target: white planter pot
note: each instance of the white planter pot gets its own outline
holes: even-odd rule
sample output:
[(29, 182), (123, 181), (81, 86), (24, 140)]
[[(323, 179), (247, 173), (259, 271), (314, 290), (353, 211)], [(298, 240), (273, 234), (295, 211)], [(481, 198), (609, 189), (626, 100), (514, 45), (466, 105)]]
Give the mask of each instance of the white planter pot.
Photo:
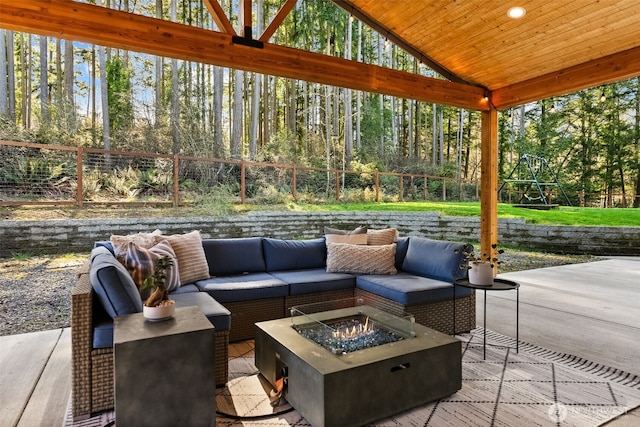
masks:
[(472, 284), (482, 286), (488, 286), (493, 284), (494, 274), (492, 266), (489, 262), (482, 262), (474, 261), (469, 263), (470, 267), (468, 272), (469, 278), (469, 282)]
[(160, 321), (170, 319), (175, 313), (175, 301), (169, 300), (162, 303), (164, 304), (159, 306), (153, 307), (148, 307), (143, 305), (143, 315), (147, 320), (152, 321)]

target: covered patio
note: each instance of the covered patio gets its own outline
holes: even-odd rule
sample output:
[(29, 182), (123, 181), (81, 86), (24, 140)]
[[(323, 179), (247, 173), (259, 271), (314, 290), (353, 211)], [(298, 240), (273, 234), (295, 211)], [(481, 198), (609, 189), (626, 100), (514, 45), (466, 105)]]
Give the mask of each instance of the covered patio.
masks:
[[(488, 254), (498, 239), (497, 198), (498, 111), (531, 102), (626, 79), (640, 75), (640, 2), (629, 0), (596, 2), (541, 0), (523, 1), (526, 13), (520, 20), (507, 17), (508, 3), (479, 0), (440, 2), (416, 1), (333, 0), (338, 5), (423, 62), (443, 78), (427, 77), (269, 43), (270, 37), (296, 4), (296, 0), (287, 0), (262, 35), (252, 34), (252, 0), (240, 0), (240, 32), (233, 28), (217, 0), (204, 0), (220, 31), (212, 31), (84, 3), (68, 1), (0, 0), (0, 27), (15, 30), (257, 72), (380, 93), (480, 111), (482, 115), (481, 251)], [(547, 348), (553, 348), (640, 376), (637, 358), (639, 329), (638, 260), (599, 261), (602, 269), (577, 276), (571, 266), (532, 272), (510, 273), (508, 278), (522, 282), (522, 339)], [(70, 329), (0, 337), (0, 399), (3, 416), (2, 425), (61, 425), (70, 394)], [(502, 297), (490, 300), (489, 328), (510, 335), (511, 301)], [(609, 425), (628, 426), (640, 424), (638, 409)], [(575, 299), (581, 289), (595, 289), (591, 299)], [(532, 279), (544, 275), (544, 285)], [(593, 303), (606, 300), (606, 307)]]
[[(640, 350), (640, 289), (637, 284), (640, 280), (640, 258), (615, 258), (584, 264), (578, 264), (507, 273), (503, 277), (521, 282), (520, 305), (520, 338), (525, 342), (639, 376), (640, 372), (640, 359), (636, 356)], [(3, 415), (0, 426), (62, 425), (70, 395), (71, 347), (71, 334), (69, 328), (0, 337), (0, 400)], [(514, 337), (514, 295), (498, 293), (489, 297), (487, 309), (487, 328)], [(608, 426), (618, 427), (637, 426), (640, 422), (640, 409), (636, 409), (610, 422)], [(241, 342), (230, 346), (230, 357), (245, 350)], [(482, 297), (478, 296), (478, 325), (482, 325)]]
[[(0, 4), (0, 27), (7, 29), (80, 41), (122, 49), (344, 87), (480, 111), (482, 118), (481, 153), (481, 253), (490, 253), (498, 239), (497, 202), (498, 178), (498, 111), (516, 106), (634, 77), (640, 75), (640, 5), (636, 0), (607, 1), (603, 2), (536, 0), (521, 2), (489, 2), (482, 0), (436, 2), (428, 0), (411, 1), (333, 0), (334, 3), (415, 57), (443, 78), (434, 78), (270, 43), (271, 38), (293, 8), (297, 6), (297, 0), (285, 0), (262, 34), (254, 34), (253, 0), (240, 0), (237, 13), (239, 25), (237, 30), (218, 0), (203, 0), (219, 31), (214, 31), (80, 2), (3, 0)], [(514, 7), (520, 7), (518, 16), (507, 14)]]

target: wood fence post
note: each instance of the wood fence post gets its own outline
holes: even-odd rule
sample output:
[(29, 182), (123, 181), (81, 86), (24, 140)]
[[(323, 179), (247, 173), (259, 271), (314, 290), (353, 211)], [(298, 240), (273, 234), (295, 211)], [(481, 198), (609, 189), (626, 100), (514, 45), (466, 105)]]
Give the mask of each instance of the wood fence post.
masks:
[(380, 175), (379, 171), (375, 171), (375, 198), (376, 202), (378, 202), (380, 201), (379, 188), (379, 175)]
[(173, 158), (173, 207), (179, 207), (179, 155), (174, 153)]
[(424, 178), (423, 184), (424, 200), (427, 201), (428, 199), (428, 185), (427, 176), (425, 173)]
[(245, 175), (246, 169), (245, 160), (241, 160), (241, 187), (240, 192), (241, 204), (245, 204), (245, 200), (246, 194), (245, 195), (246, 189), (246, 180)]
[(443, 184), (442, 191), (442, 200), (445, 201), (446, 201), (446, 180), (447, 179), (443, 178), (442, 183)]
[(77, 181), (76, 198), (76, 202), (77, 206), (82, 207), (83, 205), (83, 193), (84, 195), (83, 187), (83, 147), (77, 147)]
[(404, 201), (403, 192), (404, 192), (403, 185), (403, 179), (404, 175), (403, 174), (399, 174), (399, 199), (400, 201)]
[(336, 200), (340, 200), (340, 190), (339, 175), (339, 171), (336, 170), (335, 175), (335, 192)]
[(295, 163), (292, 168), (292, 194), (294, 201), (297, 201), (297, 188), (296, 190), (297, 184), (297, 169)]

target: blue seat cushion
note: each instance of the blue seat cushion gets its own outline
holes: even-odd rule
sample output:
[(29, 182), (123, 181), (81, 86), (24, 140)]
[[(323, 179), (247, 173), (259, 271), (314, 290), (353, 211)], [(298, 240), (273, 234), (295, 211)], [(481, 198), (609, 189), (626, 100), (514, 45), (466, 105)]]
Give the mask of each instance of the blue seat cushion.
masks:
[(461, 268), (464, 257), (464, 252), (467, 245), (461, 243), (428, 239), (427, 238), (411, 236), (405, 258), (401, 269), (407, 272), (434, 279), (445, 281), (452, 284), (454, 280), (465, 277), (467, 273), (466, 269)]
[(326, 248), (325, 239), (321, 238), (308, 240), (284, 240), (268, 238), (264, 238), (262, 242), (267, 272), (290, 270), (296, 270), (316, 268), (324, 268), (326, 264)]
[(92, 250), (91, 255), (90, 279), (93, 289), (102, 305), (111, 318), (128, 314), (136, 313), (142, 311), (142, 300), (138, 289), (129, 273), (125, 268), (113, 255), (106, 247), (98, 247)]
[(93, 349), (112, 348), (113, 346), (114, 328), (114, 324), (113, 320), (109, 318), (98, 321), (94, 323), (93, 336)]
[(175, 302), (176, 308), (195, 306), (199, 307), (201, 311), (207, 318), (215, 328), (217, 331), (230, 330), (231, 326), (231, 312), (205, 292), (190, 292), (188, 293), (172, 294), (171, 297)]
[[(453, 287), (452, 283), (442, 281), (415, 275), (405, 272), (399, 272), (395, 275), (364, 275), (356, 277), (356, 287), (363, 290), (373, 293), (407, 306), (439, 301), (453, 298)], [(473, 290), (465, 288), (456, 288), (456, 297), (461, 297), (469, 295)]]
[(262, 238), (258, 237), (250, 238), (210, 239), (201, 240), (207, 262), (209, 267), (209, 274), (212, 276), (224, 276), (250, 273), (265, 272), (266, 270), (263, 253), (262, 244)]
[(187, 284), (181, 286), (174, 290), (170, 292), (171, 297), (172, 296), (176, 294), (190, 293), (195, 292), (200, 292), (200, 289), (194, 284)]
[(327, 273), (325, 268), (317, 268), (304, 270), (271, 272), (270, 274), (289, 285), (289, 296), (298, 295), (355, 288), (355, 276), (347, 273)]
[(212, 278), (196, 282), (199, 289), (206, 292), (216, 300), (222, 303), (243, 301), (279, 297), (284, 297), (288, 295), (288, 285), (284, 282), (267, 273), (255, 273), (251, 274), (237, 275)]

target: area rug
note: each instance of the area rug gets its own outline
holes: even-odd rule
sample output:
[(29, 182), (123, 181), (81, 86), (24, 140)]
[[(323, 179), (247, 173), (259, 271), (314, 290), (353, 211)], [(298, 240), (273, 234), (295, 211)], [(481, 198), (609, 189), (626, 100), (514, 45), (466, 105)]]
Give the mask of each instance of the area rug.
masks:
[[(424, 426), (505, 426), (524, 425), (528, 427), (541, 426), (598, 426), (640, 405), (640, 377), (569, 355), (555, 352), (533, 345), (521, 342), (517, 354), (514, 339), (487, 330), (486, 360), (483, 360), (483, 330), (479, 328), (470, 333), (457, 336), (463, 343), (463, 385), (461, 390), (451, 396), (371, 424), (375, 427)], [(216, 390), (217, 426), (258, 426), (262, 427), (297, 426), (311, 426), (306, 420), (283, 400), (271, 405), (272, 387), (261, 379), (251, 357), (230, 358), (230, 379), (226, 387)], [(78, 427), (103, 425), (113, 421), (113, 413), (102, 414), (99, 422), (96, 416), (82, 424), (71, 424), (69, 415), (67, 425)]]

